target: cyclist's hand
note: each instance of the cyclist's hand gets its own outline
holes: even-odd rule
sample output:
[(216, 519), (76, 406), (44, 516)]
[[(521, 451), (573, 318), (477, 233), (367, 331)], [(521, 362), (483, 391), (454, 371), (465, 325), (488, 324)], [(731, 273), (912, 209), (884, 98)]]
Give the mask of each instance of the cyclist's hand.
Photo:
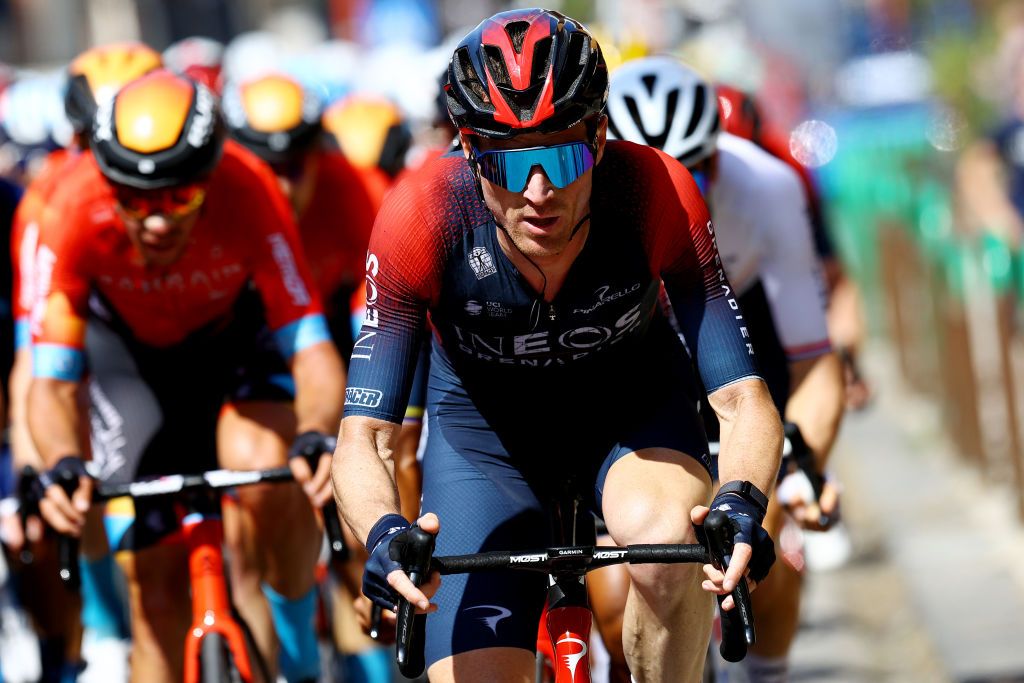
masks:
[[(701, 584), (704, 590), (721, 595), (729, 595), (744, 577), (750, 590), (754, 590), (758, 582), (764, 579), (775, 560), (774, 543), (761, 524), (763, 514), (758, 507), (735, 494), (727, 493), (716, 497), (711, 507), (697, 506), (691, 511), (691, 520), (696, 526), (703, 523), (712, 508), (725, 512), (733, 526), (734, 534), (734, 547), (727, 570), (723, 573), (710, 564), (703, 565), (707, 579)], [(734, 602), (731, 595), (722, 603), (722, 608), (728, 610), (733, 608)]]
[[(82, 459), (74, 456), (68, 456), (63, 458), (49, 471), (40, 475), (40, 483), (45, 491), (39, 504), (40, 512), (47, 523), (59, 533), (79, 537), (85, 524), (86, 514), (90, 508), (93, 486), (93, 481), (86, 471)], [(77, 482), (76, 487), (69, 497), (60, 483), (66, 476)]]
[[(786, 507), (788, 513), (805, 529), (815, 531), (824, 531), (829, 529), (839, 520), (840, 514), (839, 508), (840, 488), (831, 481), (826, 478), (821, 496), (817, 503), (808, 503), (798, 496), (787, 502)], [(822, 514), (826, 519), (828, 524), (822, 524)]]
[[(399, 564), (390, 558), (389, 550), (391, 543), (412, 526), (398, 514), (383, 517), (372, 529), (368, 538), (367, 549), (370, 554), (364, 569), (363, 592), (366, 597), (384, 609), (395, 611), (400, 596), (416, 606), (418, 612), (431, 612), (437, 609), (429, 601), (440, 585), (440, 576), (435, 571), (426, 583), (419, 587), (415, 586)], [(429, 512), (418, 520), (419, 527), (428, 533), (436, 535), (439, 530), (439, 522), (435, 514)]]
[[(16, 554), (20, 553), (28, 539), (26, 537), (28, 529), (23, 529), (18, 508), (19, 502), (14, 498), (6, 498), (0, 501), (0, 542)], [(39, 519), (34, 519), (38, 523)]]
[[(316, 431), (306, 431), (296, 437), (289, 451), (289, 466), (296, 481), (301, 485), (315, 507), (323, 507), (333, 496), (330, 477), (332, 456), (337, 444), (336, 437)], [(310, 467), (314, 462), (316, 467), (315, 472)]]

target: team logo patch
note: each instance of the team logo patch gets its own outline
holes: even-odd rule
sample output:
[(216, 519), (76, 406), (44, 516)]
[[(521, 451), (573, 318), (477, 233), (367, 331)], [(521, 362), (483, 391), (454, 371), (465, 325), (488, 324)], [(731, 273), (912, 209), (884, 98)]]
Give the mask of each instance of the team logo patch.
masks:
[(483, 310), (483, 306), (478, 302), (474, 300), (470, 300), (465, 303), (464, 309), (469, 315), (474, 316), (479, 316)]
[(382, 400), (382, 392), (376, 390), (352, 387), (346, 389), (346, 396), (345, 405), (348, 405), (371, 408), (375, 408), (379, 406)]
[(494, 274), (497, 272), (492, 256), (485, 247), (475, 247), (470, 252), (468, 258), (469, 264), (477, 278), (479, 280)]

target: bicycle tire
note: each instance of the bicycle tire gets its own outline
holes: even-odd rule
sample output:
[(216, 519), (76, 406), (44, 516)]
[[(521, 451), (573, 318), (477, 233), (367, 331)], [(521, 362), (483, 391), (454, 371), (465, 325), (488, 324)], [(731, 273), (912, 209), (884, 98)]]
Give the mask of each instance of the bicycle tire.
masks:
[(243, 683), (240, 674), (235, 666), (226, 641), (218, 632), (211, 632), (204, 635), (200, 648), (200, 683)]

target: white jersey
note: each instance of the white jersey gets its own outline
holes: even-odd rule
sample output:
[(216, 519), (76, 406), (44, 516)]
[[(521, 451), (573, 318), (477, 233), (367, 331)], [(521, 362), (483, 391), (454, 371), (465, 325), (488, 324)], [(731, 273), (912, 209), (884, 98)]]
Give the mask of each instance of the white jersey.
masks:
[(737, 136), (723, 133), (718, 137), (718, 169), (706, 197), (714, 224), (719, 251), (730, 283), (741, 296), (760, 280), (764, 288), (779, 339), (790, 361), (814, 357), (830, 350), (825, 315), (825, 294), (820, 265), (814, 247), (806, 194), (795, 171), (753, 143)]

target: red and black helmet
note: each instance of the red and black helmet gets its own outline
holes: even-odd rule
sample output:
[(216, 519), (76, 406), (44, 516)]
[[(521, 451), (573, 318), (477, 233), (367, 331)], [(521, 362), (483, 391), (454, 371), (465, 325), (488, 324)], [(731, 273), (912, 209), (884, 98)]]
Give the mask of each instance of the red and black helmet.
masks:
[(520, 9), (497, 14), (481, 23), (459, 43), (449, 63), (446, 91), (449, 114), (461, 132), (493, 138), (506, 138), (529, 132), (552, 133), (567, 129), (580, 122), (603, 112), (608, 92), (608, 71), (598, 43), (582, 24), (557, 12), (543, 9)]
[(724, 130), (729, 133), (760, 144), (762, 132), (762, 119), (759, 107), (754, 97), (748, 93), (728, 85), (718, 83), (716, 90), (719, 101), (719, 112)]

